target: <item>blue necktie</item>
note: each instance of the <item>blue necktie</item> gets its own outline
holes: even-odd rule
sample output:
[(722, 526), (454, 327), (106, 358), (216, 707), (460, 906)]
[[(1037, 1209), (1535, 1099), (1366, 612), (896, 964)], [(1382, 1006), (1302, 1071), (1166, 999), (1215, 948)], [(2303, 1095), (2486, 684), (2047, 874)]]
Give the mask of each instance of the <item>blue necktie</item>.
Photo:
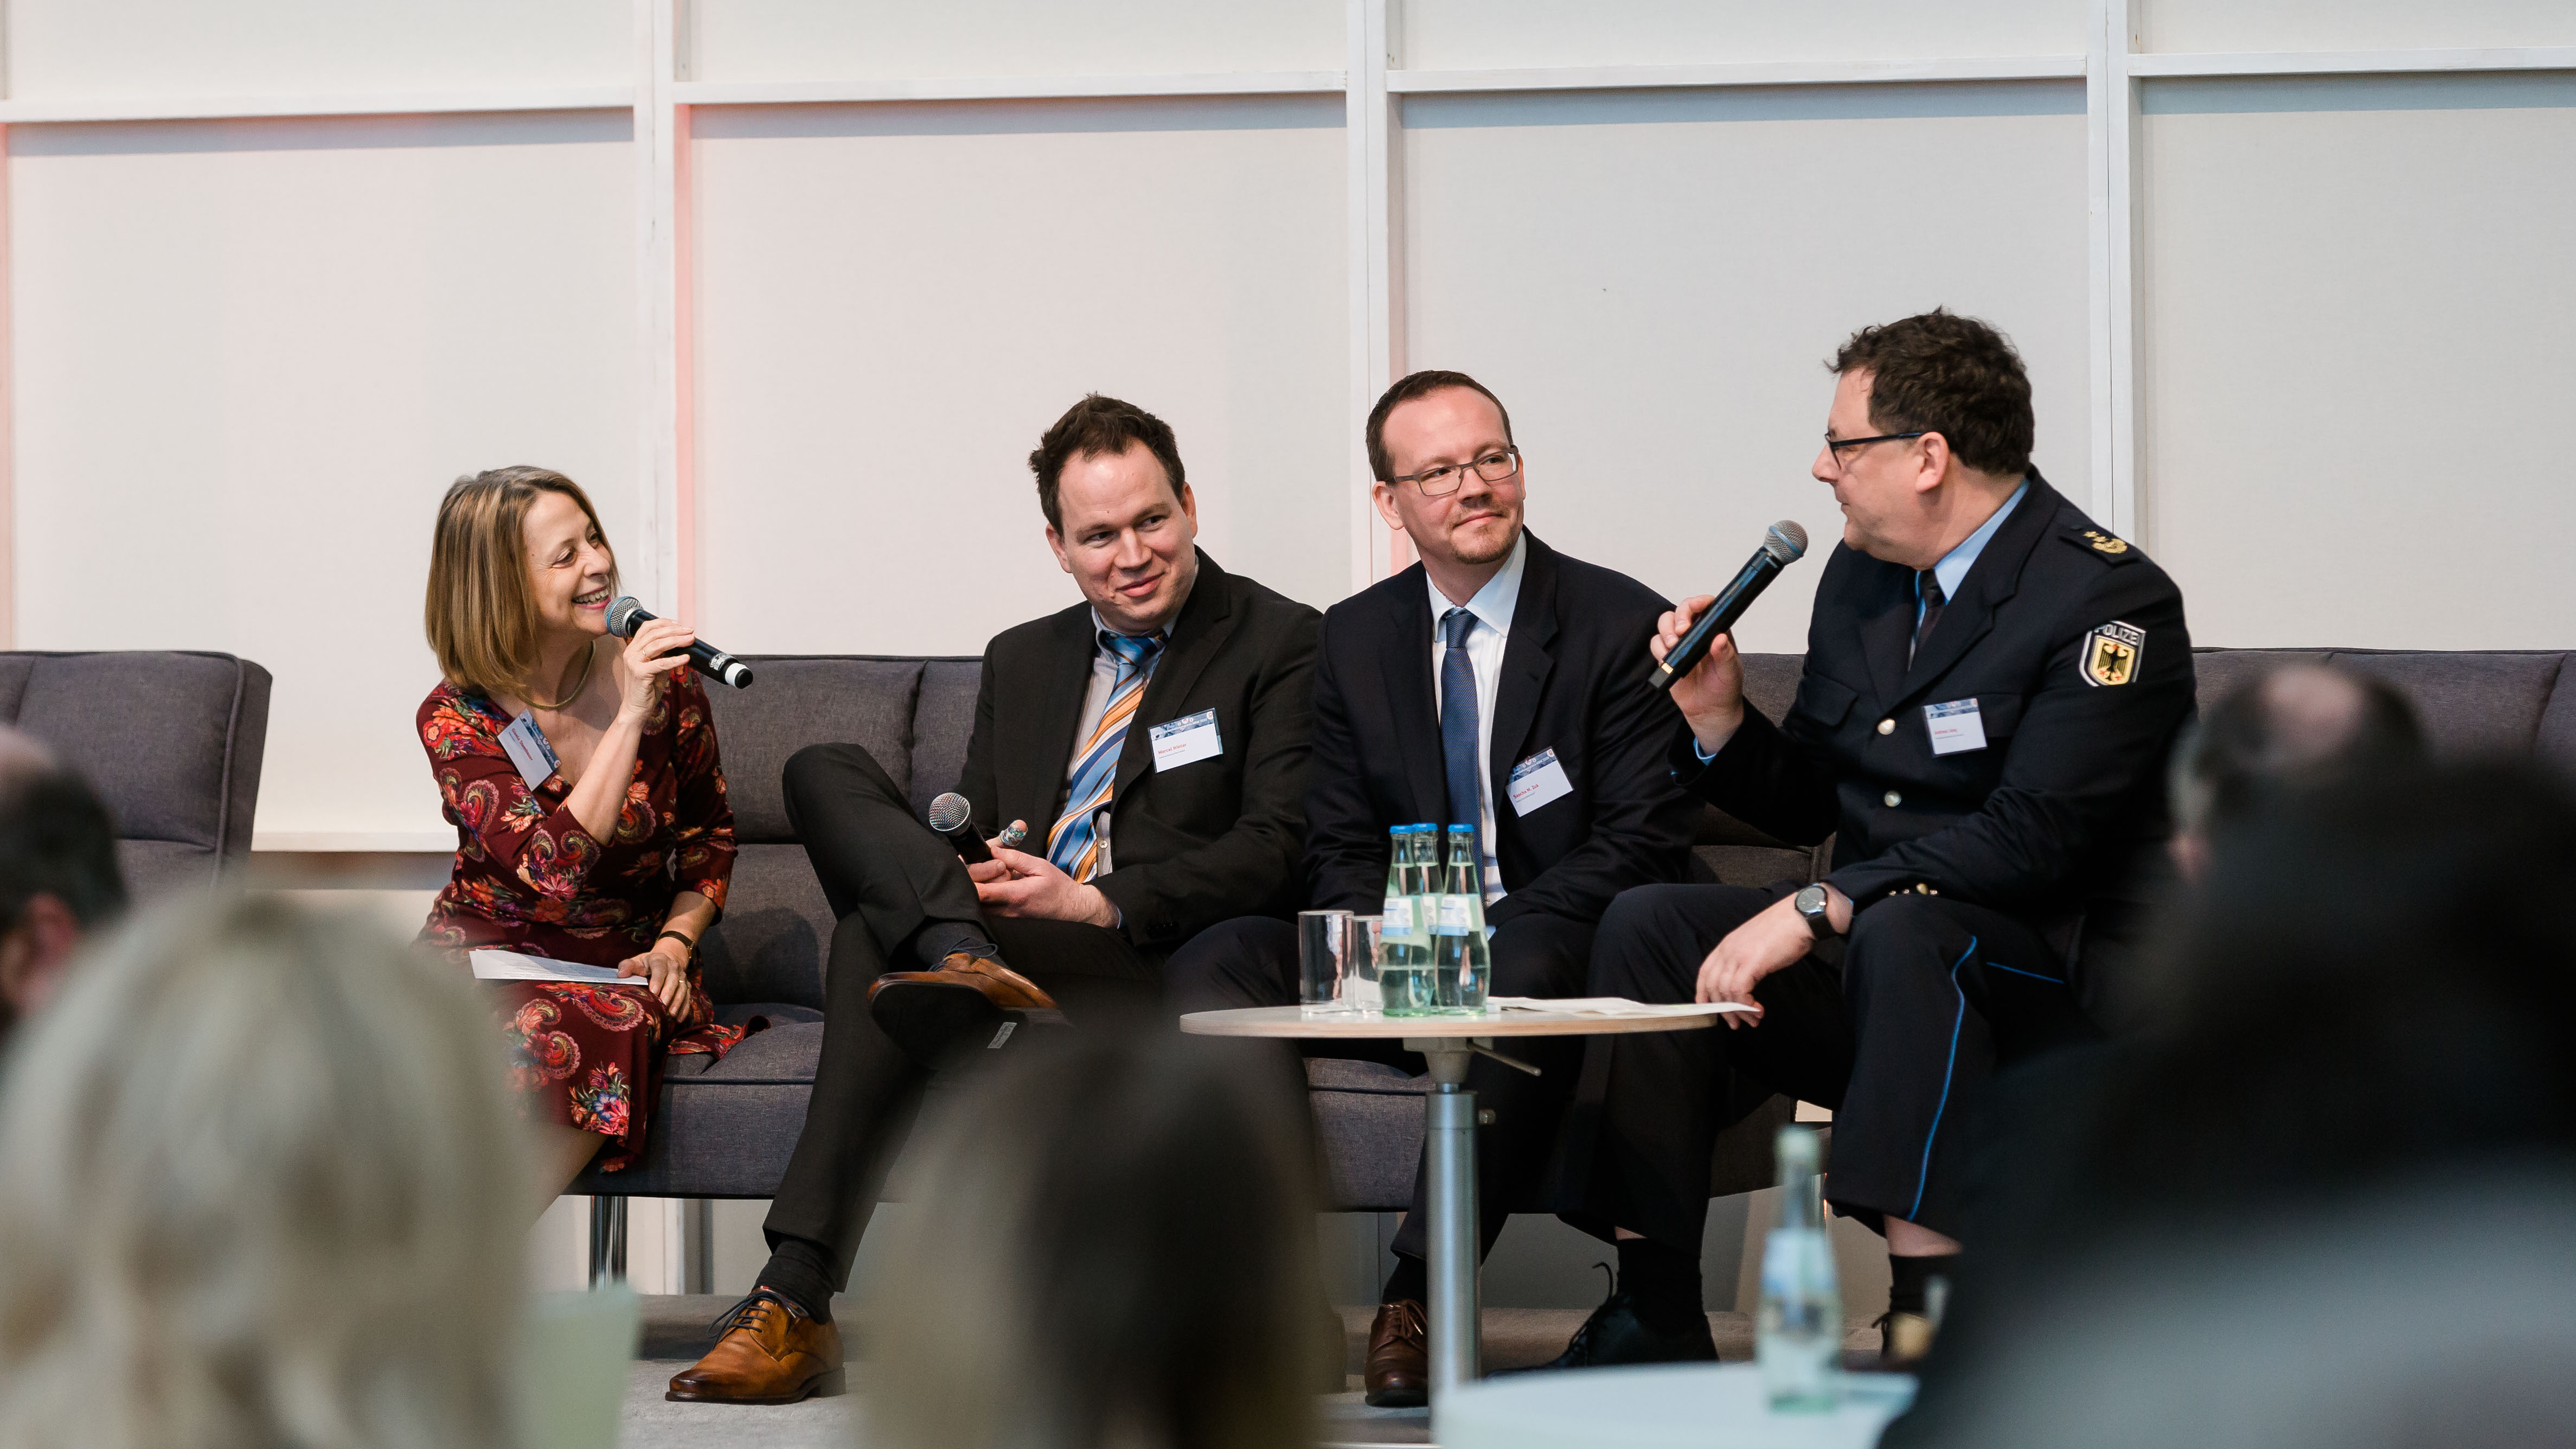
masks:
[(1442, 668), (1441, 730), (1450, 810), (1445, 823), (1468, 825), (1476, 830), (1475, 850), (1471, 858), (1481, 863), (1481, 797), (1478, 740), (1479, 730), (1477, 685), (1466, 642), (1477, 621), (1474, 615), (1464, 607), (1450, 609), (1441, 620), (1446, 647)]

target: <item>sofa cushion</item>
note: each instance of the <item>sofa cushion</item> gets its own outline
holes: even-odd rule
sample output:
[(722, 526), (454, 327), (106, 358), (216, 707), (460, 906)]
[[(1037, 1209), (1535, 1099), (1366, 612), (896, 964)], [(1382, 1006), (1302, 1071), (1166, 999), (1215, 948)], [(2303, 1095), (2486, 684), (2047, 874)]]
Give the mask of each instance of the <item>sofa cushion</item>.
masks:
[(860, 657), (742, 656), (755, 668), (756, 682), (746, 690), (710, 687), (719, 744), (740, 842), (792, 843), (796, 838), (784, 808), (781, 775), (788, 758), (808, 744), (845, 742), (863, 745), (898, 783), (908, 780), (912, 768), (910, 726), (920, 670), (919, 660)]
[(2535, 753), (2569, 770), (2576, 771), (2576, 654), (2561, 655), (2561, 665), (2550, 700), (2544, 710), (2534, 743)]
[(740, 845), (723, 918), (707, 932), (699, 959), (709, 996), (722, 1008), (748, 1002), (782, 1002), (820, 1010), (824, 1005), (823, 969), (835, 921), (802, 847), (790, 844)]
[(915, 811), (924, 813), (935, 796), (955, 789), (961, 779), (981, 680), (980, 659), (948, 659), (926, 660), (912, 724), (914, 755), (910, 792)]
[(2330, 655), (2335, 664), (2385, 680), (2405, 692), (2420, 711), (2437, 753), (2444, 756), (2528, 752), (2534, 747), (2543, 713), (2565, 656), (2552, 653), (2369, 651), (2338, 651)]
[(175, 842), (215, 853), (225, 845), (234, 726), (244, 690), (244, 666), (232, 656), (155, 651), (34, 656), (14, 723), (47, 745), (101, 793), (124, 839)]

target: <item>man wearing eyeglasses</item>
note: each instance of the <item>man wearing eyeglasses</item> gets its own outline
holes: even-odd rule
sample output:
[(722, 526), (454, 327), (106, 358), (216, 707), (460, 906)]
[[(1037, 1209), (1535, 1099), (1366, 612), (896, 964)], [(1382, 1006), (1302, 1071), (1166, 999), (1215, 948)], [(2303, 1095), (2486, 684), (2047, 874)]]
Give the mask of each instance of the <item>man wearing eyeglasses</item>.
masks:
[[(1500, 400), (1465, 373), (1424, 371), (1399, 380), (1373, 408), (1365, 435), (1380, 516), (1409, 537), (1422, 562), (1327, 610), (1317, 646), (1314, 744), (1306, 800), (1309, 892), (1313, 906), (1377, 913), (1387, 876), (1391, 827), (1420, 822), (1473, 825), (1485, 883), (1495, 996), (1580, 995), (1597, 922), (1615, 895), (1635, 885), (1681, 878), (1697, 808), (1672, 781), (1663, 756), (1682, 720), (1668, 699), (1647, 687), (1648, 642), (1665, 601), (1632, 578), (1561, 555), (1522, 526), (1528, 473)], [(1563, 1108), (1579, 1073), (1579, 1042), (1524, 1042), (1539, 1078), (1478, 1059), (1467, 1082), (1495, 1117), (1481, 1135), (1479, 1159), (1484, 1248), (1489, 1250), (1509, 1211), (1538, 1193)], [(1182, 1011), (1297, 1002), (1294, 930), (1276, 921), (1242, 920), (1215, 927), (1173, 958), (1165, 979)], [(1423, 1190), (1417, 1174), (1414, 1208), (1393, 1244), (1398, 1266), (1385, 1287), (1366, 1366), (1371, 1405), (1422, 1404), (1427, 1387)], [(1362, 1055), (1361, 1043), (1335, 1043), (1328, 1055)]]
[[(1855, 333), (1831, 363), (1838, 380), (1813, 476), (1832, 489), (1845, 529), (1819, 580), (1801, 686), (1781, 724), (1746, 706), (1739, 660), (1728, 637), (1671, 690), (1689, 723), (1670, 740), (1674, 774), (1707, 802), (1790, 843), (1836, 842), (1832, 872), (1808, 887), (1651, 886), (1622, 896), (1602, 924), (1590, 991), (1651, 1001), (1743, 1003), (1721, 1029), (1624, 1038), (1613, 1049), (1586, 1227), (1619, 1243), (1618, 1288), (1555, 1364), (1570, 1367), (1715, 1357), (1701, 1303), (1699, 1264), (1713, 1136), (1766, 1089), (1835, 1110), (1828, 1200), (1886, 1235), (1893, 1283), (1881, 1354), (1901, 1364), (1929, 1345), (1928, 1285), (1959, 1253), (1969, 1126), (1984, 1082), (2001, 1065), (2098, 1036), (2113, 1007), (2168, 832), (2162, 768), (2194, 707), (2190, 644), (2179, 590), (2136, 546), (2098, 527), (2033, 469), (2030, 385), (2012, 344), (1984, 323), (1938, 310)], [(1654, 645), (1658, 658), (1675, 645), (1706, 598), (1663, 616)]]

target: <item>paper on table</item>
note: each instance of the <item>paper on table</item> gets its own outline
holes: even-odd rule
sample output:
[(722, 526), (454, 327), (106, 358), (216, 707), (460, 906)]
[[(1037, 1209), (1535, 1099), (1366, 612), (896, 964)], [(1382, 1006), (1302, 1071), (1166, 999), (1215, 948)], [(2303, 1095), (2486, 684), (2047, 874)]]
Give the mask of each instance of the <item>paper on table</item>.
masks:
[(1549, 1012), (1583, 1016), (1614, 1017), (1679, 1017), (1752, 1011), (1751, 1007), (1738, 1003), (1680, 1004), (1647, 1004), (1623, 998), (1535, 998), (1498, 996), (1489, 998), (1489, 1005), (1505, 1011)]
[(497, 949), (478, 949), (468, 953), (473, 973), (477, 979), (551, 981), (601, 985), (628, 984), (643, 987), (649, 985), (646, 977), (620, 978), (615, 967), (572, 963)]

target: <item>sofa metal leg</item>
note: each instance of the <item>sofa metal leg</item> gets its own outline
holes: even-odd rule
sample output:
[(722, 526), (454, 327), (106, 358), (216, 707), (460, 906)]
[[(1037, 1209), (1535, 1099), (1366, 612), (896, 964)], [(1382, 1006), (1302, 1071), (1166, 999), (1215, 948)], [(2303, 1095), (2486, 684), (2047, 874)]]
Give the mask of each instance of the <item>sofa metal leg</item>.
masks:
[(624, 1282), (627, 1276), (627, 1242), (628, 1200), (623, 1197), (594, 1196), (591, 1200), (590, 1229), (589, 1284), (594, 1291), (612, 1282)]

